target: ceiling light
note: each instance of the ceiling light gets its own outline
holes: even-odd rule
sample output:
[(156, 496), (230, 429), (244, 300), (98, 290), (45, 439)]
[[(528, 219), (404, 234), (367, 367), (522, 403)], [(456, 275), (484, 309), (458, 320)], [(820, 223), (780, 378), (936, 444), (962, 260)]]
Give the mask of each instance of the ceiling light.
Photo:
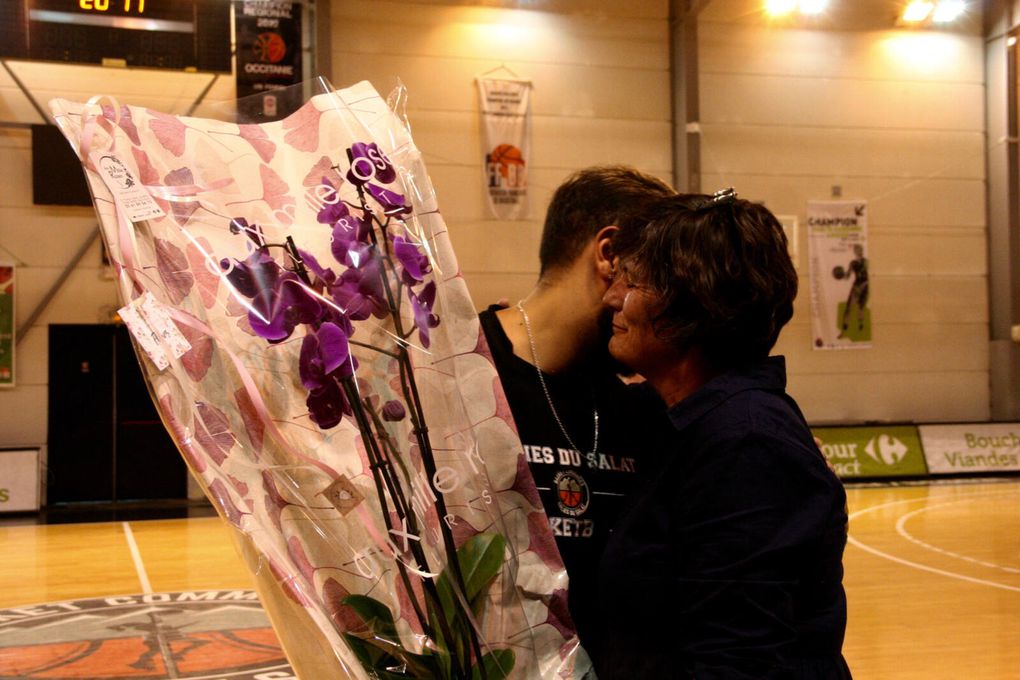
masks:
[(809, 15), (816, 15), (825, 11), (829, 3), (828, 0), (800, 0), (799, 7), (801, 13)]
[(936, 6), (933, 17), (933, 21), (937, 23), (944, 23), (953, 21), (960, 17), (965, 12), (966, 6), (964, 0), (941, 0)]
[(773, 16), (781, 16), (789, 13), (797, 7), (797, 0), (767, 0), (765, 7), (767, 13)]
[(921, 22), (928, 18), (934, 7), (934, 3), (927, 0), (914, 0), (907, 5), (904, 11), (902, 18), (904, 22)]

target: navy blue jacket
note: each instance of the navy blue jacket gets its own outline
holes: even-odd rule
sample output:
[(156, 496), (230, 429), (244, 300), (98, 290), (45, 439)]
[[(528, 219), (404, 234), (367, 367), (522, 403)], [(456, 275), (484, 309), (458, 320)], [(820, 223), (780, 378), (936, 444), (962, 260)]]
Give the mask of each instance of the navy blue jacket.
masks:
[(775, 356), (747, 369), (719, 375), (669, 410), (676, 437), (611, 537), (600, 567), (599, 586), (602, 628), (598, 649), (593, 651), (600, 680), (652, 678), (742, 679), (747, 678), (850, 678), (841, 650), (846, 624), (846, 603), (842, 580), (842, 556), (846, 541), (846, 499), (842, 485), (826, 465), (795, 402), (785, 392), (785, 362)]

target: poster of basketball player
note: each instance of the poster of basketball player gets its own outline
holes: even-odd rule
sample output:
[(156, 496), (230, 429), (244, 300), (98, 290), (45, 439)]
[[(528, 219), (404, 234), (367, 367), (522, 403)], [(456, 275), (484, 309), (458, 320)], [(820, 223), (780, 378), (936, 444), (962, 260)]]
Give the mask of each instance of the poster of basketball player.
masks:
[(527, 161), (529, 157), (530, 117), (530, 81), (516, 78), (509, 79), (503, 78), (478, 77), (478, 84), (481, 104), (486, 197), (492, 216), (498, 219), (515, 220), (527, 218)]
[(0, 263), (0, 387), (14, 387), (15, 315), (14, 277), (15, 269), (14, 264), (6, 264)]
[(871, 347), (872, 338), (872, 322), (869, 304), (869, 262), (867, 252), (867, 203), (863, 201), (810, 201), (807, 208), (810, 267), (809, 266), (813, 343), (814, 349), (854, 349)]

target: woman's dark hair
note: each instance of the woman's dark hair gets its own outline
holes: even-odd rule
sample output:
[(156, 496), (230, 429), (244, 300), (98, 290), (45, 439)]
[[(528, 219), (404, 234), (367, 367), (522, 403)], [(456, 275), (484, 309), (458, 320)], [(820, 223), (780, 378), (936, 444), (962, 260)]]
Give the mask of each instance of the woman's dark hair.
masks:
[(774, 346), (782, 327), (791, 319), (798, 285), (797, 274), (789, 255), (786, 236), (778, 220), (765, 206), (736, 198), (732, 193), (720, 196), (684, 194), (658, 201), (643, 214), (624, 221), (613, 241), (614, 254), (619, 256), (632, 282), (650, 287), (663, 303), (652, 321), (658, 335), (682, 348), (699, 347), (711, 366), (722, 370), (764, 358)]

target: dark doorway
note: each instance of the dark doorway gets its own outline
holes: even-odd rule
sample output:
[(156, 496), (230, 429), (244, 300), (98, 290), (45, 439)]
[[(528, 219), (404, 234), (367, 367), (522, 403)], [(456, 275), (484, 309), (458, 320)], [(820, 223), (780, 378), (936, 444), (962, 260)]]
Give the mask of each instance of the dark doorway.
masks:
[(148, 392), (126, 328), (113, 325), (76, 325), (49, 325), (49, 400), (47, 505), (88, 502), (116, 502), (157, 499), (185, 499), (187, 495), (187, 477), (186, 466), (160, 420)]

